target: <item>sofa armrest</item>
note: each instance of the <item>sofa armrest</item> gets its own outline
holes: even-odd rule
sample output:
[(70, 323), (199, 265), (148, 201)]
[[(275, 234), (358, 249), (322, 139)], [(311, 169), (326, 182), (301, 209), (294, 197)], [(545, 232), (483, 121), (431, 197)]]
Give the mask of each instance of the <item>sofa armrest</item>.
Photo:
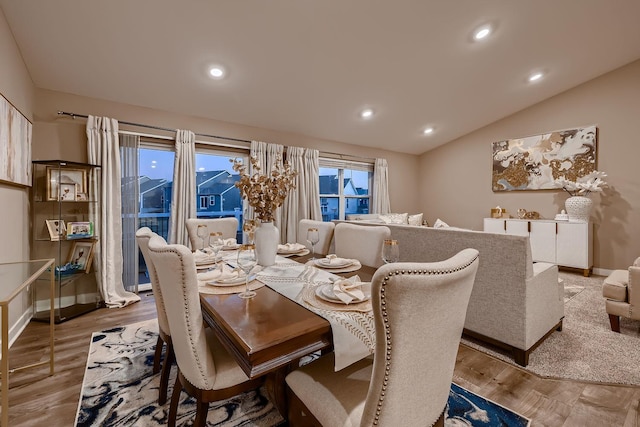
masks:
[(630, 266), (629, 269), (629, 278), (627, 288), (628, 301), (631, 306), (640, 308), (640, 266)]
[(529, 348), (539, 340), (557, 324), (564, 316), (564, 288), (562, 283), (559, 283), (558, 276), (558, 265), (541, 262), (533, 263), (533, 276), (527, 281), (526, 288), (526, 305), (525, 322), (526, 326), (525, 349)]

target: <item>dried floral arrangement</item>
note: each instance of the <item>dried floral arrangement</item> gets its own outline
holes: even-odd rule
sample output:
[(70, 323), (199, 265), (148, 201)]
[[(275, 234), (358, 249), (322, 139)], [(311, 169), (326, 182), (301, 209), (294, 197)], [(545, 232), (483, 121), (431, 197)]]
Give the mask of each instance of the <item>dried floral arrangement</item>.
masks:
[(280, 157), (276, 158), (272, 172), (268, 176), (261, 173), (261, 167), (258, 160), (255, 156), (250, 156), (252, 175), (250, 175), (245, 164), (240, 159), (230, 159), (233, 164), (233, 170), (239, 173), (240, 179), (234, 184), (238, 188), (243, 198), (247, 199), (250, 206), (254, 209), (257, 219), (263, 222), (270, 222), (274, 220), (274, 213), (276, 209), (282, 205), (290, 190), (295, 189), (295, 178), (299, 172), (292, 170), (288, 162), (282, 162)]
[(578, 178), (574, 182), (563, 177), (559, 178), (555, 180), (556, 185), (564, 190), (572, 196), (587, 196), (592, 192), (600, 192), (608, 185), (604, 179), (608, 176), (605, 172), (599, 171), (593, 171), (593, 172)]

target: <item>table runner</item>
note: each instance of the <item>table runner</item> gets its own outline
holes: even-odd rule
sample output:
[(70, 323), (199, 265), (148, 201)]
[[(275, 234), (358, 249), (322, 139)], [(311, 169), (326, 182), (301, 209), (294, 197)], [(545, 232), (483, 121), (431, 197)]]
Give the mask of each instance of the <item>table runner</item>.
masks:
[(330, 279), (338, 277), (330, 272), (309, 265), (305, 265), (289, 259), (277, 256), (275, 265), (264, 268), (257, 274), (257, 279), (282, 295), (294, 301), (329, 321), (332, 330), (335, 358), (335, 371), (340, 370), (373, 353), (375, 349), (375, 326), (372, 312), (350, 311), (343, 311), (349, 306), (343, 306), (340, 310), (322, 309), (306, 302), (304, 296), (306, 291), (321, 285), (331, 283)]

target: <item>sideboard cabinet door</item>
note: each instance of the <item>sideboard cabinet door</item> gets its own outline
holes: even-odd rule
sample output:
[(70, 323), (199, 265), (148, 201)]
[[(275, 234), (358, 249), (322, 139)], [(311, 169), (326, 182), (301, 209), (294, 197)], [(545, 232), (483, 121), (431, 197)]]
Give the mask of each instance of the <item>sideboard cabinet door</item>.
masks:
[(543, 262), (556, 263), (557, 258), (556, 249), (556, 223), (554, 222), (532, 220), (529, 222), (530, 232), (530, 242), (532, 253), (532, 259), (536, 262)]
[(563, 266), (588, 270), (593, 266), (592, 223), (562, 222), (558, 222), (558, 231), (556, 239), (557, 243), (557, 264)]

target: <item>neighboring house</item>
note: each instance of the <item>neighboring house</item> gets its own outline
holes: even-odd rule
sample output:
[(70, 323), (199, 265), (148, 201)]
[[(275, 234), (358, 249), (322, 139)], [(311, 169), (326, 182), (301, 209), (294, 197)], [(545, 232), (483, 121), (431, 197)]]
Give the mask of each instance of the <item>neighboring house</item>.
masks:
[[(324, 175), (319, 177), (320, 202), (323, 221), (329, 221), (334, 219), (338, 219), (339, 205), (339, 191), (338, 184), (339, 180), (337, 175)], [(364, 213), (368, 213), (369, 209), (369, 198), (349, 198), (349, 196), (368, 196), (368, 190), (356, 186), (351, 178), (344, 178), (344, 186), (342, 194), (346, 196), (345, 201), (345, 214)]]
[[(152, 179), (146, 176), (141, 176), (139, 179), (139, 187), (140, 213), (157, 213), (168, 212), (168, 208), (170, 201), (170, 190), (167, 191), (167, 184), (171, 185), (164, 179)], [(169, 195), (169, 199), (167, 201), (167, 192)]]
[(197, 206), (198, 216), (203, 216), (202, 214), (206, 212), (225, 212), (233, 211), (237, 208), (242, 209), (242, 201), (239, 190), (234, 184), (239, 180), (239, 175), (234, 175), (225, 170), (220, 171), (198, 172), (196, 175), (197, 201)]

